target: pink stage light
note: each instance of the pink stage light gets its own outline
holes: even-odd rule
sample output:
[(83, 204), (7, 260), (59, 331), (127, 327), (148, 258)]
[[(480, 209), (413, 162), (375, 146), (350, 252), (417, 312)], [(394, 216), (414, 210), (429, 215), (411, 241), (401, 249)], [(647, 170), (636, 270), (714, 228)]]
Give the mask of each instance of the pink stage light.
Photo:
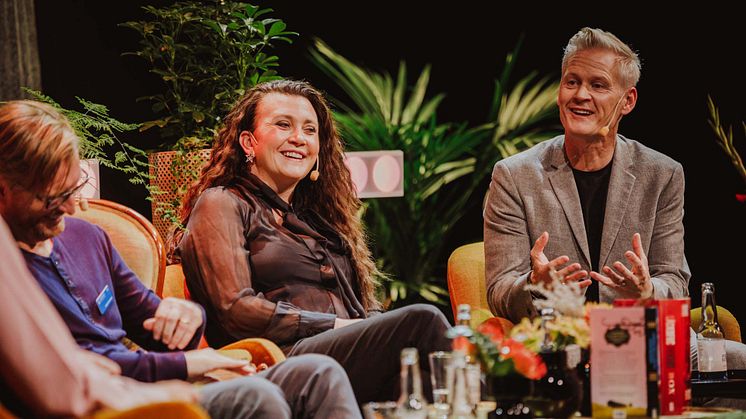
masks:
[(351, 174), (352, 180), (358, 193), (366, 188), (368, 180), (368, 169), (364, 161), (359, 157), (355, 157), (353, 156), (346, 159), (346, 164)]
[(357, 191), (359, 198), (401, 197), (404, 193), (403, 188), (403, 152), (399, 150), (382, 150), (381, 151), (345, 152), (345, 163), (350, 171), (352, 179)]
[(378, 190), (387, 193), (392, 192), (400, 183), (401, 175), (399, 165), (395, 159), (389, 155), (385, 155), (380, 157), (375, 161), (373, 169), (373, 181)]

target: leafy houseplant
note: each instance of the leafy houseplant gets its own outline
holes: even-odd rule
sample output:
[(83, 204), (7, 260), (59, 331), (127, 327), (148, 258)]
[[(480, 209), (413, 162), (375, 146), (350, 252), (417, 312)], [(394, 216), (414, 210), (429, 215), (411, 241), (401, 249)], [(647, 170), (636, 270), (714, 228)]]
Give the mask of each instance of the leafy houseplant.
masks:
[(427, 99), (430, 67), (424, 69), (413, 86), (408, 86), (406, 67), (402, 62), (395, 78), (388, 74), (369, 71), (354, 64), (336, 53), (320, 40), (311, 52), (312, 58), (344, 91), (352, 103), (335, 100), (340, 111), (335, 114), (342, 137), (346, 142), (347, 149), (355, 151), (395, 149), (404, 151), (404, 197), (365, 201), (364, 220), (373, 240), (372, 249), (381, 270), (391, 275), (391, 280), (385, 283), (387, 303), (406, 303), (409, 291), (429, 301), (445, 304), (446, 293), (442, 276), (437, 271), (442, 265), (449, 235), (470, 206), (481, 201), (484, 192), (480, 189), (496, 161), (552, 136), (555, 132), (545, 127), (556, 120), (556, 84), (542, 80), (535, 82), (533, 76), (525, 77), (509, 91), (508, 81), (512, 69), (514, 54), (509, 55), (501, 78), (497, 81), (487, 124), (469, 128), (466, 123), (442, 123), (437, 120), (436, 111), (445, 95), (439, 94)]
[(298, 34), (286, 30), (286, 24), (280, 19), (264, 17), (273, 10), (245, 3), (210, 0), (206, 1), (181, 1), (159, 8), (151, 6), (143, 7), (149, 16), (147, 20), (126, 22), (121, 25), (134, 30), (140, 35), (140, 49), (131, 53), (145, 60), (151, 72), (160, 78), (165, 89), (160, 93), (141, 98), (152, 102), (152, 110), (159, 118), (143, 123), (141, 130), (158, 127), (167, 145), (161, 148), (174, 151), (175, 159), (165, 159), (170, 162), (170, 175), (184, 181), (169, 188), (158, 184), (154, 217), (157, 226), (161, 216), (171, 222), (176, 220), (175, 212), (187, 185), (197, 177), (201, 166), (189, 152), (209, 147), (223, 117), (246, 91), (258, 83), (279, 78), (275, 69), (279, 64), (279, 58), (266, 52), (276, 42), (292, 42), (290, 37)]
[[(108, 108), (103, 105), (94, 103), (79, 97), (75, 97), (84, 110), (80, 111), (64, 108), (52, 98), (34, 90), (23, 89), (35, 99), (48, 104), (55, 108), (67, 118), (79, 139), (79, 151), (81, 159), (96, 159), (100, 165), (123, 172), (128, 175), (130, 183), (145, 185), (148, 180), (147, 170), (148, 166), (147, 155), (144, 151), (128, 144), (119, 139), (118, 134), (135, 130), (141, 125), (121, 122), (110, 116)], [(113, 161), (109, 156), (111, 147), (117, 148), (113, 155)]]

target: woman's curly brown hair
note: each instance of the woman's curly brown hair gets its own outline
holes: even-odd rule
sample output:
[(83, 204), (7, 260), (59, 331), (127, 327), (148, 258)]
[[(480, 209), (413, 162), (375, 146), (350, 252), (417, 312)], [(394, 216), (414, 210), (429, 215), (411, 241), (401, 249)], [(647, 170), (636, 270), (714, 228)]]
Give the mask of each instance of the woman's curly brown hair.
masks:
[(210, 159), (204, 167), (200, 177), (190, 188), (183, 203), (180, 216), (182, 225), (186, 225), (197, 198), (206, 188), (228, 185), (233, 179), (248, 172), (249, 168), (238, 140), (240, 132), (255, 129), (255, 117), (258, 104), (266, 94), (275, 93), (304, 97), (312, 104), (319, 122), (319, 136), (320, 148), (318, 157), (321, 175), (317, 181), (312, 183), (307, 175), (296, 187), (292, 199), (294, 208), (310, 208), (329, 222), (350, 246), (365, 310), (378, 310), (381, 306), (375, 296), (378, 272), (368, 247), (365, 232), (357, 213), (361, 203), (357, 196), (350, 174), (344, 163), (343, 146), (327, 102), (321, 93), (304, 81), (278, 80), (259, 84), (245, 94), (226, 117), (214, 143)]

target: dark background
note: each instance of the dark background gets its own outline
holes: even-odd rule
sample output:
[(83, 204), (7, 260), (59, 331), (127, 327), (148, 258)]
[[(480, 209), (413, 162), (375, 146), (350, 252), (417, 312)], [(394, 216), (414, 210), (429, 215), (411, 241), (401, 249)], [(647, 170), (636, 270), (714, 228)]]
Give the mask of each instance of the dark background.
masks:
[[(503, 2), (464, 1), (440, 5), (435, 2), (319, 2), (272, 1), (260, 3), (276, 10), (271, 16), (283, 19), (291, 30), (301, 33), (292, 45), (279, 45), (274, 51), (280, 58), (280, 75), (305, 79), (333, 96), (342, 98), (340, 90), (309, 61), (307, 52), (314, 36), (322, 39), (342, 55), (356, 63), (380, 71), (395, 72), (401, 59), (407, 62), (411, 83), (427, 63), (433, 64), (429, 94), (447, 93), (438, 115), (440, 121), (485, 122), (494, 80), (522, 33), (526, 37), (514, 73), (515, 80), (534, 70), (558, 79), (563, 46), (584, 25), (611, 31), (638, 51), (643, 63), (637, 108), (622, 121), (620, 132), (676, 159), (684, 165), (687, 184), (685, 203), (686, 250), (693, 276), (690, 286), (694, 306), (700, 306), (700, 283), (710, 281), (716, 284), (718, 303), (731, 309), (742, 322), (746, 317), (746, 305), (741, 303), (740, 282), (745, 279), (746, 204), (737, 203), (733, 194), (746, 192), (746, 187), (718, 145), (707, 121), (706, 95), (711, 94), (721, 109), (723, 122), (735, 125), (739, 150), (746, 157), (746, 140), (740, 122), (746, 118), (742, 103), (746, 88), (741, 53), (746, 30), (740, 13), (709, 1), (694, 9), (678, 7), (659, 13), (628, 3), (609, 3), (618, 9), (594, 10), (594, 3), (577, 3), (547, 7), (531, 2), (508, 6)], [(140, 6), (167, 2), (142, 0), (111, 2), (74, 0), (36, 1), (36, 13), (44, 92), (66, 106), (75, 106), (75, 95), (109, 106), (112, 116), (129, 123), (153, 119), (148, 104), (135, 99), (156, 92), (162, 87), (138, 58), (120, 54), (137, 49), (137, 34), (116, 24), (145, 17)], [(130, 185), (121, 174), (103, 171), (101, 196), (130, 206), (150, 217), (144, 188)], [(482, 239), (481, 217), (477, 207), (463, 219), (451, 247)], [(127, 135), (124, 139), (144, 149), (155, 148), (161, 143), (156, 132)]]

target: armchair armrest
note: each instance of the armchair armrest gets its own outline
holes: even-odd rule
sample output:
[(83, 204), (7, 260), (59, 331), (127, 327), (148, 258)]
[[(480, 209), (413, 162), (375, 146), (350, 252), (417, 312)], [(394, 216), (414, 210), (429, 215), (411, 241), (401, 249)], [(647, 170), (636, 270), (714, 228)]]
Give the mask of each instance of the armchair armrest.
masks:
[[(269, 340), (261, 338), (249, 338), (227, 345), (219, 350), (239, 349), (247, 350), (251, 355), (252, 362), (257, 365), (265, 363), (268, 367), (285, 360), (285, 356), (279, 347)], [(184, 298), (188, 299), (188, 294), (186, 293), (183, 270), (181, 264), (167, 265), (163, 289), (162, 297), (170, 297)]]
[[(731, 312), (722, 306), (717, 306), (718, 320), (722, 328), (725, 339), (740, 342), (742, 342), (741, 331), (740, 326), (737, 320)], [(696, 307), (691, 309), (690, 314), (690, 323), (692, 328), (696, 331), (701, 323), (701, 307)]]
[(257, 365), (264, 363), (268, 366), (271, 366), (283, 361), (286, 359), (285, 355), (277, 345), (267, 339), (259, 338), (247, 338), (222, 347), (220, 350), (229, 350), (242, 349), (248, 351), (251, 355), (252, 362)]
[(96, 413), (89, 419), (189, 419), (209, 419), (209, 415), (197, 404), (181, 402), (163, 402), (159, 403), (153, 403), (122, 411), (118, 411), (106, 409)]

